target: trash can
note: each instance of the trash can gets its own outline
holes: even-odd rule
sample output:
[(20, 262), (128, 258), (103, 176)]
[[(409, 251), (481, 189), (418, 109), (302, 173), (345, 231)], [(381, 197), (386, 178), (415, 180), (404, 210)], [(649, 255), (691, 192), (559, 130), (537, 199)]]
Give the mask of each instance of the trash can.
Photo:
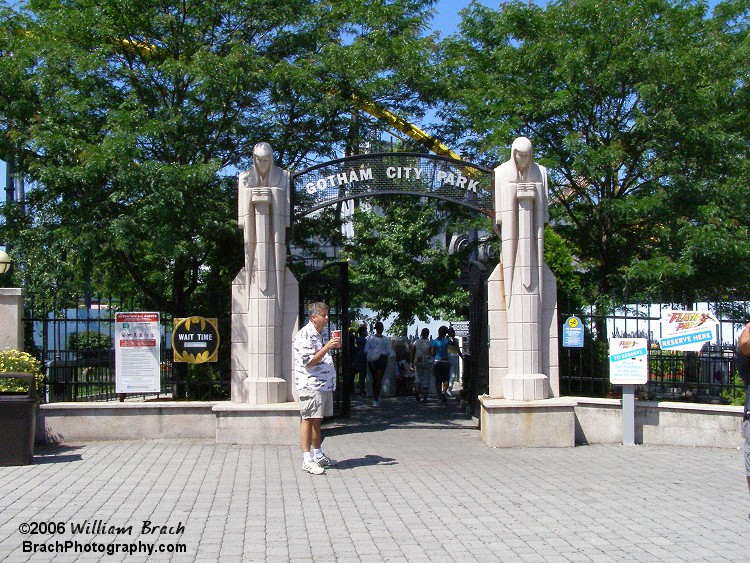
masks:
[(0, 466), (9, 466), (28, 465), (33, 462), (33, 451), (35, 434), (36, 412), (37, 401), (36, 396), (36, 384), (33, 374), (8, 372), (0, 374), (0, 379), (12, 379), (25, 380), (28, 384), (28, 392), (18, 392), (0, 391)]

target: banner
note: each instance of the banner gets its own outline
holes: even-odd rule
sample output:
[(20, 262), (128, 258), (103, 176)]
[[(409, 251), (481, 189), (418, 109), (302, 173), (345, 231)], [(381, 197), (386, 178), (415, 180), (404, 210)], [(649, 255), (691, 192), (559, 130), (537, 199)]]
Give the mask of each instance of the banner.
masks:
[(667, 310), (662, 312), (661, 325), (661, 337), (659, 341), (660, 349), (665, 350), (700, 351), (704, 345), (717, 340), (717, 333), (718, 321), (711, 311), (687, 311)]

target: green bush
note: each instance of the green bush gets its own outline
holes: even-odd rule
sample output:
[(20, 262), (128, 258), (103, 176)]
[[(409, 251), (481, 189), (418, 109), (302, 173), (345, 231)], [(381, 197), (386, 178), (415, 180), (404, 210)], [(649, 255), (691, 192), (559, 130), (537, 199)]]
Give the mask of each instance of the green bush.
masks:
[(740, 406), (744, 405), (745, 397), (744, 398), (743, 384), (738, 372), (735, 371), (732, 375), (730, 383), (731, 387), (726, 388), (722, 390), (721, 395), (724, 399), (728, 400), (729, 404), (735, 406)]
[(85, 331), (71, 334), (68, 336), (68, 348), (71, 350), (80, 351), (110, 349), (113, 345), (113, 339), (107, 334), (96, 331)]
[[(14, 372), (29, 373), (34, 375), (37, 385), (38, 394), (42, 392), (44, 379), (40, 362), (30, 354), (13, 349), (0, 351), (0, 373)], [(0, 381), (0, 391), (9, 392), (27, 392), (27, 387), (21, 380), (2, 378)]]
[(113, 339), (107, 334), (96, 331), (85, 331), (71, 334), (68, 336), (68, 349), (78, 352), (78, 357), (88, 360), (106, 358), (113, 347)]

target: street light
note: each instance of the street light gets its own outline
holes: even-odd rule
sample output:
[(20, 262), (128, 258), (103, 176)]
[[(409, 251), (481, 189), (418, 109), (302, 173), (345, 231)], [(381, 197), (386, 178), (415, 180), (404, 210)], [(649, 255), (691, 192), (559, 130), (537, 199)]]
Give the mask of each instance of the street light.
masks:
[(10, 257), (4, 250), (0, 250), (0, 275), (7, 273), (11, 267), (11, 261)]

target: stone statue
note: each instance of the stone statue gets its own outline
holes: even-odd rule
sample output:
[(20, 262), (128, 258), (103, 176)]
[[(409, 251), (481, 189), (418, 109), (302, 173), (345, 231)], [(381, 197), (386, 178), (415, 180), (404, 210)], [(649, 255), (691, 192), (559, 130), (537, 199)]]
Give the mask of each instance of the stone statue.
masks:
[(284, 342), (282, 336), (285, 283), (292, 277), (286, 268), (286, 231), (290, 224), (290, 182), (288, 172), (274, 166), (272, 146), (263, 142), (255, 145), (253, 152), (253, 167), (239, 175), (238, 206), (238, 224), (243, 229), (245, 266), (233, 283), (232, 370), (232, 401), (259, 404), (272, 403), (286, 400), (286, 390), (282, 363)]
[(270, 143), (262, 142), (255, 145), (253, 152), (253, 168), (240, 174), (238, 196), (238, 224), (244, 230), (245, 250), (245, 271), (248, 287), (255, 287), (262, 295), (276, 295), (280, 301), (283, 295), (283, 280), (286, 261), (286, 230), (289, 226), (290, 193), (288, 172), (277, 167), (273, 161), (273, 151)]
[[(548, 387), (546, 380), (549, 370), (549, 315), (543, 312), (545, 299), (550, 300), (550, 292), (556, 288), (554, 277), (544, 263), (544, 226), (549, 220), (546, 169), (532, 161), (533, 149), (530, 140), (520, 136), (512, 144), (511, 159), (495, 169), (495, 195), (496, 225), (500, 228), (503, 294), (507, 319), (507, 373), (504, 384), (505, 398), (518, 398), (512, 387), (514, 378), (525, 379), (527, 388), (530, 380), (537, 389), (530, 397), (528, 392), (522, 393), (524, 400), (546, 398), (548, 389), (540, 394), (539, 389)], [(552, 292), (551, 306), (556, 308), (556, 298)]]

